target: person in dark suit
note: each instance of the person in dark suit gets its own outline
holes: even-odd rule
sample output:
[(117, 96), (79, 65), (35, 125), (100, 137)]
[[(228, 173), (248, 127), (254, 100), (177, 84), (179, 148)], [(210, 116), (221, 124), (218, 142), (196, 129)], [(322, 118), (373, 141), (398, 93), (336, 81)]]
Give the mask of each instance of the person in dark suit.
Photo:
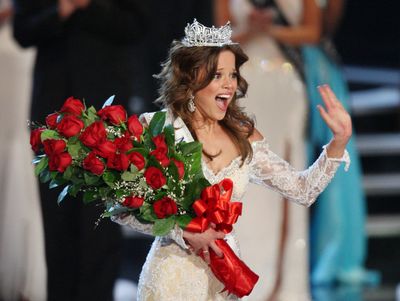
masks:
[[(64, 101), (70, 96), (85, 100), (87, 106), (94, 106), (99, 110), (105, 99), (116, 93), (116, 103), (126, 105), (133, 94), (133, 81), (135, 69), (135, 58), (132, 54), (132, 49), (145, 32), (147, 13), (137, 0), (14, 0), (15, 14), (13, 23), (14, 37), (22, 47), (36, 47), (37, 51), (33, 74), (33, 85), (31, 109), (31, 120), (43, 121), (48, 114), (60, 109)], [(118, 274), (120, 253), (121, 235), (119, 226), (107, 220), (102, 220), (96, 229), (95, 225), (103, 209), (99, 206), (84, 205), (81, 199), (66, 199), (57, 206), (58, 189), (49, 190), (46, 184), (40, 186), (42, 210), (44, 222), (46, 258), (48, 269), (48, 300), (111, 300), (114, 282)]]

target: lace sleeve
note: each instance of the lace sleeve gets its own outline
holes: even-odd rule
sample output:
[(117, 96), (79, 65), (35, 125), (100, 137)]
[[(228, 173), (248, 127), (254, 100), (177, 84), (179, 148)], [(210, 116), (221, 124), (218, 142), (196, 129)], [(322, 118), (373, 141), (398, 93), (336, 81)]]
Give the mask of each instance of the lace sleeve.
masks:
[[(149, 235), (153, 235), (153, 224), (146, 224), (139, 222), (133, 215), (129, 215), (125, 217), (119, 217), (115, 216), (111, 217), (111, 220), (121, 225), (128, 226), (134, 230), (141, 233)], [(183, 238), (183, 230), (176, 225), (165, 237), (174, 241), (181, 247), (184, 249), (188, 249), (189, 248), (186, 244)]]
[(278, 156), (269, 149), (268, 145), (264, 139), (253, 143), (253, 158), (250, 163), (250, 181), (253, 183), (266, 186), (282, 194), (282, 195), (295, 202), (306, 206), (310, 206), (329, 183), (333, 177), (341, 162), (346, 162), (345, 170), (347, 171), (350, 163), (348, 152), (346, 150), (342, 158), (328, 158), (326, 150), (324, 145), (322, 152), (319, 157), (307, 170), (301, 171), (297, 171), (287, 162)]

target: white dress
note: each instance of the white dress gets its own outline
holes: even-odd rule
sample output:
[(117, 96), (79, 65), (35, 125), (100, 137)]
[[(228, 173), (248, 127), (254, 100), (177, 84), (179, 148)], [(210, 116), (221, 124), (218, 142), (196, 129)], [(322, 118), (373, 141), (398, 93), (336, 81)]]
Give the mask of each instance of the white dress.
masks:
[[(279, 254), (279, 246), (282, 233), (283, 207), (282, 196), (251, 184), (244, 198), (247, 205), (242, 217), (238, 221), (237, 234), (240, 241), (243, 258), (253, 270), (260, 275), (260, 279), (253, 292), (251, 300), (266, 300), (273, 288), (277, 276), (278, 262), (279, 256), (283, 258), (281, 291), (278, 300), (301, 301), (309, 300), (308, 227), (308, 209), (291, 203), (288, 204), (288, 227), (284, 254)], [(241, 103), (249, 114), (254, 114), (257, 129), (266, 137), (271, 148), (280, 156), (287, 159), (297, 170), (306, 168), (305, 139), (305, 132), (307, 105), (305, 88), (299, 76), (291, 63), (286, 59), (275, 40), (265, 35), (259, 35), (240, 45), (249, 57), (249, 61), (245, 63), (241, 70), (241, 74), (249, 83), (248, 94)], [(246, 29), (248, 15), (252, 8), (249, 0), (231, 0), (230, 5), (234, 34)], [(302, 7), (297, 0), (275, 0), (291, 23), (299, 21)], [(258, 228), (256, 233), (251, 225), (253, 220), (258, 220)]]
[(42, 217), (37, 185), (37, 181), (33, 173), (33, 167), (31, 163), (33, 156), (29, 143), (29, 132), (27, 126), (31, 75), (30, 71), (34, 53), (30, 50), (24, 51), (17, 47), (13, 40), (11, 27), (7, 23), (0, 31), (0, 142), (0, 263), (0, 299), (9, 301), (20, 300), (21, 295), (32, 301), (41, 301), (46, 300), (46, 269)]
[[(176, 228), (164, 237), (156, 237), (143, 268), (139, 281), (138, 294), (138, 300), (153, 301), (181, 301), (194, 300), (198, 301), (221, 300), (238, 300), (234, 295), (229, 296), (225, 293), (220, 293), (223, 289), (223, 285), (216, 279), (207, 265), (200, 257), (191, 253), (183, 241), (181, 229)], [(220, 182), (224, 178), (232, 179), (234, 186), (232, 200), (237, 201), (241, 200), (247, 188), (249, 182), (265, 186), (276, 191), (297, 203), (307, 206), (311, 205), (319, 194), (331, 180), (341, 162), (348, 161), (347, 152), (342, 159), (328, 159), (324, 150), (319, 158), (308, 170), (300, 172), (296, 171), (286, 162), (271, 151), (266, 141), (252, 142), (254, 155), (252, 160), (240, 166), (240, 157), (235, 159), (217, 174), (213, 173), (203, 161), (202, 166), (204, 175), (212, 184)], [(132, 215), (118, 220), (119, 224), (128, 225), (134, 229), (143, 233), (151, 234), (152, 226), (148, 224), (144, 225), (139, 223)], [(174, 123), (176, 141), (183, 137), (187, 141), (192, 141), (192, 136), (179, 117)], [(235, 233), (233, 231), (225, 237), (228, 243), (236, 254), (240, 255), (239, 248)], [(253, 229), (257, 231), (259, 220), (254, 220), (252, 224)], [(149, 115), (145, 114), (146, 121), (150, 119)], [(242, 211), (246, 211), (246, 202)]]

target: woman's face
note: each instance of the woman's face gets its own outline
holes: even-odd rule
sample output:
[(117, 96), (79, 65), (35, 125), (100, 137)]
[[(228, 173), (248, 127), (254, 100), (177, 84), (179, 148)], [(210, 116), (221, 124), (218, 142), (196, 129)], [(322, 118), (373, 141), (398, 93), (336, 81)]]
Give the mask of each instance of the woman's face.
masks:
[(235, 67), (235, 56), (230, 50), (225, 50), (219, 53), (217, 70), (211, 82), (204, 88), (198, 91), (194, 95), (195, 99), (194, 100), (196, 108), (195, 114), (204, 118), (215, 121), (222, 120), (225, 116), (228, 107), (237, 89), (237, 71)]

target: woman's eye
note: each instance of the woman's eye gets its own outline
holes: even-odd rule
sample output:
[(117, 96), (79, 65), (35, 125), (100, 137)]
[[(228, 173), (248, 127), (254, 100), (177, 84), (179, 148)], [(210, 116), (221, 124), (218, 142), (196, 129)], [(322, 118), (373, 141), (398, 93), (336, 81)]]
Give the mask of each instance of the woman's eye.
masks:
[(237, 79), (238, 77), (238, 76), (237, 72), (235, 72), (231, 74), (231, 76), (233, 79)]
[(214, 73), (214, 79), (220, 79), (221, 78), (221, 74), (220, 73), (216, 73), (215, 75)]

